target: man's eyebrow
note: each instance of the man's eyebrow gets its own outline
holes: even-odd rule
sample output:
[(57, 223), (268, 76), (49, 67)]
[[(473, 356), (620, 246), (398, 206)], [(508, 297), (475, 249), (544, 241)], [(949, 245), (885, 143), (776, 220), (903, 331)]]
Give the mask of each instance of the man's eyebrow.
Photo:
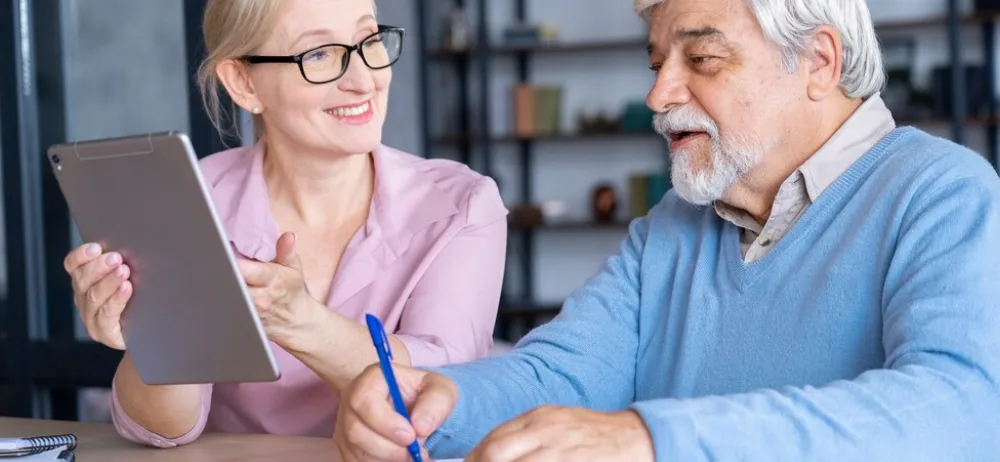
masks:
[(692, 39), (713, 37), (724, 38), (725, 35), (721, 31), (714, 27), (708, 26), (692, 29), (680, 29), (675, 32), (675, 36), (681, 39)]
[[(705, 27), (679, 29), (674, 34), (678, 39), (683, 40), (709, 39), (719, 41), (725, 41), (725, 34), (717, 28), (710, 26), (703, 26)], [(646, 47), (647, 54), (651, 55), (656, 49), (655, 45), (650, 41)]]

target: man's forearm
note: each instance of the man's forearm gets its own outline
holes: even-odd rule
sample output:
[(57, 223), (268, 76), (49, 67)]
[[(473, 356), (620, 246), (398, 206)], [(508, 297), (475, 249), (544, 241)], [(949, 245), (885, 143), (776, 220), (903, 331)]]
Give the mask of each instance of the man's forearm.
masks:
[(823, 387), (789, 387), (722, 396), (709, 396), (691, 399), (663, 399), (638, 402), (633, 407), (643, 418), (653, 438), (657, 460), (702, 460), (706, 458), (721, 461), (762, 462), (776, 460), (832, 461), (839, 460), (993, 460), (1000, 449), (995, 437), (1000, 428), (995, 417), (1000, 405), (994, 386), (971, 367), (951, 360), (928, 355), (928, 362), (938, 366), (909, 365), (900, 368), (869, 371), (853, 381), (835, 381)]
[[(331, 387), (338, 396), (368, 366), (379, 361), (367, 328), (336, 312), (325, 310), (326, 315), (311, 325), (293, 342), (281, 346), (307, 366)], [(410, 358), (407, 349), (401, 341), (390, 335), (389, 340), (394, 363), (409, 366)]]
[(146, 385), (141, 379), (127, 351), (118, 367), (114, 379), (117, 398), (125, 414), (137, 424), (149, 431), (168, 439), (177, 438), (187, 433), (196, 425), (200, 418), (203, 404), (202, 399), (203, 385)]

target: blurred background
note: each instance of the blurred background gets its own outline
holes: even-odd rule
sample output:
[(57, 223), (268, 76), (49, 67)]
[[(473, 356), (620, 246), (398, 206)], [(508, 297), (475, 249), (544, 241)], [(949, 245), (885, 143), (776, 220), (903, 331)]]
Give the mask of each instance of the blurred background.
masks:
[[(511, 345), (529, 329), (552, 318), (564, 298), (597, 270), (604, 258), (615, 251), (630, 218), (644, 214), (669, 187), (666, 145), (651, 129), (651, 114), (642, 103), (654, 77), (647, 67), (644, 24), (632, 13), (632, 0), (380, 0), (379, 22), (406, 28), (403, 58), (395, 66), (384, 143), (422, 156), (453, 158), (496, 178), (511, 214), (508, 265), (496, 333), (499, 350)], [(0, 215), (0, 415), (95, 421), (107, 421), (108, 387), (120, 354), (88, 341), (79, 324), (61, 259), (80, 241), (43, 155), (46, 148), (56, 143), (170, 130), (187, 131), (201, 157), (248, 140), (220, 139), (203, 112), (192, 75), (202, 55), (200, 21), (204, 0), (0, 0)], [(886, 58), (889, 81), (882, 95), (901, 125), (913, 125), (971, 147), (997, 165), (996, 17), (1000, 14), (1000, 0), (868, 0)], [(233, 114), (244, 121), (246, 135), (252, 132), (247, 114)]]

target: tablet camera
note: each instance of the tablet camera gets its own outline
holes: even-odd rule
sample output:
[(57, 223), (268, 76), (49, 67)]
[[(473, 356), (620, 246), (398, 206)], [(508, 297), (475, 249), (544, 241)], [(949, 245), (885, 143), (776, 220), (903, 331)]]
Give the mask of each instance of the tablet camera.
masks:
[(60, 164), (60, 159), (59, 155), (55, 154), (53, 154), (51, 158), (53, 163), (55, 164), (56, 168), (57, 171), (62, 169), (61, 165)]

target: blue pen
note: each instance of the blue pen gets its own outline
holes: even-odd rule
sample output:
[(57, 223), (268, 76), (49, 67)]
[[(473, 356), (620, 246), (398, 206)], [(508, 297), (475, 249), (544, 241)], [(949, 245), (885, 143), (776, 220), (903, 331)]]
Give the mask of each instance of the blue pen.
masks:
[[(380, 366), (388, 386), (393, 403), (396, 411), (410, 422), (410, 418), (401, 396), (391, 365), (392, 353), (388, 339), (380, 320), (371, 314), (366, 314), (366, 320), (369, 331), (377, 353), (379, 358)], [(415, 439), (407, 448), (414, 462), (422, 462), (421, 451), (418, 443)]]

